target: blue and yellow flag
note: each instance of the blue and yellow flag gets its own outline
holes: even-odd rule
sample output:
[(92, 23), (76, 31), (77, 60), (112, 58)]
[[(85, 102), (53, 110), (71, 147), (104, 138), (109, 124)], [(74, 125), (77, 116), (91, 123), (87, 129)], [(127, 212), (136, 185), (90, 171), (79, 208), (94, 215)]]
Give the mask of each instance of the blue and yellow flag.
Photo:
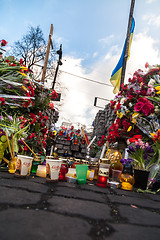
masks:
[[(126, 40), (125, 42), (121, 56), (117, 65), (113, 71), (111, 77), (110, 81), (114, 88), (113, 93), (116, 94), (119, 90), (120, 85), (121, 77), (123, 62), (124, 54), (125, 50)], [(132, 24), (130, 34), (130, 40), (129, 45), (128, 56), (127, 60), (129, 59), (130, 53), (130, 49), (133, 36), (134, 26), (135, 28), (135, 21), (133, 17), (132, 20)]]

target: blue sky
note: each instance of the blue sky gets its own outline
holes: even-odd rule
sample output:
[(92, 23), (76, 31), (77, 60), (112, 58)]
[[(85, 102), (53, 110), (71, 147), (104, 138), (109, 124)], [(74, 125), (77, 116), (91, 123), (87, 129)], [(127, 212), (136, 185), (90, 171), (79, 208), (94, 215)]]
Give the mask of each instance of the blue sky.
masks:
[[(0, 31), (1, 37), (8, 41), (8, 46), (12, 46), (14, 41), (19, 40), (27, 31), (29, 25), (34, 26), (40, 25), (47, 42), (51, 23), (54, 27), (53, 38), (58, 45), (62, 43), (63, 47), (63, 63), (61, 70), (98, 81), (105, 83), (109, 83), (110, 76), (120, 56), (126, 36), (130, 6), (131, 0), (30, 0), (26, 1), (14, 0), (0, 0), (1, 18)], [(134, 17), (136, 23), (131, 50), (131, 56), (127, 64), (126, 79), (132, 75), (136, 69), (143, 68), (146, 61), (152, 64), (157, 64), (160, 59), (160, 19), (159, 15), (160, 9), (160, 0), (136, 0), (134, 11)], [(79, 78), (63, 73), (57, 80), (62, 82), (68, 89), (67, 93), (63, 95), (64, 103), (60, 113), (61, 121), (67, 121), (80, 122), (84, 124), (91, 124), (99, 108), (93, 107), (94, 97), (96, 96), (109, 99), (113, 98), (112, 88), (105, 86), (91, 83)]]

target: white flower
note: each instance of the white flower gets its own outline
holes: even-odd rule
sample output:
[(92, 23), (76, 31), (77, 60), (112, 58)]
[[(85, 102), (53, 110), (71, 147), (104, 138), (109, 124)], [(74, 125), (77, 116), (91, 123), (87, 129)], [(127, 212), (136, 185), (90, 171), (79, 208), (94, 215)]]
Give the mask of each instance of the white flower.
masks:
[(157, 83), (160, 83), (160, 79), (159, 75), (154, 75), (154, 79), (155, 79)]
[(130, 101), (129, 106), (130, 107), (134, 106), (133, 105)]
[(120, 104), (123, 105), (126, 99), (127, 98), (122, 97), (120, 101)]
[(148, 86), (154, 86), (155, 82), (155, 80), (151, 78), (149, 82), (148, 81)]
[(128, 146), (129, 144), (130, 146), (130, 142), (128, 138), (126, 142)]
[(124, 108), (125, 114), (128, 110), (128, 109), (125, 105)]

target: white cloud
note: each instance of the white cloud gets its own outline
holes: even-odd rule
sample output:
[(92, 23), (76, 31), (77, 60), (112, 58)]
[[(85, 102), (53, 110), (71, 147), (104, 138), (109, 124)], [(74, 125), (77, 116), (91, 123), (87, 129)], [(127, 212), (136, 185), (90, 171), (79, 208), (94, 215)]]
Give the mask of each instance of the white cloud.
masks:
[(105, 60), (109, 60), (110, 59), (114, 56), (120, 53), (120, 50), (118, 49), (118, 45), (113, 45), (110, 49), (108, 53), (107, 51), (107, 54), (105, 56)]
[(126, 73), (126, 80), (130, 77), (131, 77), (134, 72), (138, 69), (141, 68), (139, 69), (145, 70), (145, 64), (147, 61), (150, 65), (159, 64), (160, 64), (160, 52), (158, 48), (158, 44), (159, 42), (154, 39), (150, 36), (145, 33), (140, 33), (136, 35), (135, 35), (131, 46), (131, 50), (130, 59), (128, 60)]
[(64, 97), (64, 104), (61, 109), (60, 112), (60, 117), (58, 122), (61, 126), (62, 121), (70, 121), (74, 124), (76, 122), (81, 122), (82, 124), (89, 125), (91, 124), (95, 116), (92, 111), (91, 114), (87, 111), (93, 110), (93, 103), (92, 98), (94, 97), (90, 95), (90, 91), (86, 86), (86, 81), (82, 79), (72, 75), (65, 73), (66, 72), (71, 73), (78, 76), (86, 76), (85, 73), (85, 69), (83, 69), (81, 64), (82, 60), (83, 59), (77, 59), (70, 56), (64, 56), (65, 61), (64, 61), (62, 67), (61, 65), (60, 70), (65, 71), (61, 73), (60, 77), (63, 84), (68, 89), (67, 94), (68, 95), (64, 96), (62, 91), (62, 97)]
[(108, 36), (107, 36), (104, 38), (99, 39), (98, 41), (103, 44), (105, 45), (111, 43), (111, 42), (114, 38), (114, 35), (112, 34)]
[(146, 3), (149, 4), (153, 3), (154, 2), (158, 0), (146, 0)]
[(106, 60), (112, 59), (111, 58), (112, 56), (110, 52), (106, 54), (105, 59)]
[(93, 54), (93, 58), (96, 58), (98, 56), (98, 52), (94, 52)]
[(62, 38), (63, 37), (60, 37), (53, 33), (53, 37), (52, 38), (57, 45), (62, 43), (63, 41), (63, 43), (66, 42), (67, 42), (67, 40)]
[[(68, 89), (67, 95), (64, 98), (64, 104), (60, 111), (60, 117), (58, 123), (60, 126), (63, 121), (69, 121), (74, 124), (74, 123), (79, 122), (86, 125), (91, 125), (97, 113), (100, 109), (93, 106), (95, 97), (108, 99), (110, 100), (114, 98), (113, 87), (98, 84), (64, 73), (63, 72), (60, 76), (62, 82)], [(98, 81), (106, 84), (110, 84), (110, 80), (111, 74), (117, 63), (120, 57), (122, 49), (118, 49), (118, 46), (113, 46), (107, 54), (100, 60), (92, 66), (92, 70), (90, 74), (86, 74), (86, 69), (82, 67), (82, 63), (83, 59), (77, 59), (73, 57), (69, 56), (64, 56), (63, 59), (66, 59), (60, 67), (60, 70), (80, 76)], [(129, 77), (132, 77), (135, 71), (140, 68), (144, 70), (144, 66), (147, 61), (150, 65), (160, 63), (160, 53), (157, 46), (158, 42), (150, 36), (145, 33), (140, 33), (134, 36), (133, 41), (131, 47), (131, 51), (130, 58), (127, 63), (125, 82), (127, 82)], [(109, 102), (104, 101), (102, 107)], [(63, 91), (62, 93), (62, 99), (63, 97)]]
[(149, 14), (151, 15), (145, 15), (143, 16), (143, 20), (147, 21), (148, 26), (149, 25), (153, 25), (157, 27), (160, 27), (160, 18), (159, 14), (158, 16), (154, 14)]
[[(94, 101), (95, 97), (101, 97), (107, 99), (112, 99), (114, 96), (112, 92), (113, 88), (108, 86), (102, 85), (92, 82), (86, 80), (78, 77), (67, 74), (66, 72), (70, 73), (87, 78), (93, 80), (91, 79), (101, 82), (110, 84), (109, 80), (111, 72), (110, 70), (110, 64), (106, 65), (105, 58), (92, 67), (94, 70), (89, 74), (85, 74), (86, 70), (82, 67), (81, 62), (82, 64), (82, 59), (78, 59), (68, 56), (63, 56), (66, 60), (60, 68), (62, 72), (60, 76), (62, 83), (67, 87), (68, 91), (66, 96), (64, 96), (64, 104), (60, 111), (60, 117), (58, 123), (60, 126), (63, 121), (70, 121), (74, 124), (75, 122), (79, 122), (86, 125), (91, 125), (96, 115), (100, 108), (94, 107)], [(109, 102), (105, 101), (104, 100), (102, 107)], [(63, 91), (62, 93), (62, 99), (63, 97)]]

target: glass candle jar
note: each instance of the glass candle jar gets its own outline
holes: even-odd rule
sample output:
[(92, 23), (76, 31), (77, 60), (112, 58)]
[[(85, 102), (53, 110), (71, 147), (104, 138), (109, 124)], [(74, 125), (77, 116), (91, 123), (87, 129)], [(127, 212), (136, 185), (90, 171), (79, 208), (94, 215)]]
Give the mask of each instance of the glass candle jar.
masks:
[(108, 177), (104, 175), (98, 175), (97, 184), (97, 186), (101, 187), (105, 187), (103, 188), (107, 187), (107, 181)]
[(87, 180), (92, 181), (93, 181), (94, 177), (94, 170), (93, 169), (89, 169), (87, 172)]
[(98, 159), (96, 158), (90, 158), (89, 170), (94, 170), (94, 179), (97, 180), (98, 178), (98, 174), (99, 166)]
[(107, 158), (102, 158), (101, 160), (100, 158), (99, 168), (98, 175), (103, 175), (107, 177), (109, 176), (110, 161), (111, 160), (105, 159)]
[(107, 159), (103, 158), (101, 159), (100, 160), (99, 169), (98, 173), (97, 186), (102, 187), (107, 187), (107, 180), (109, 176), (110, 161)]
[(8, 165), (8, 169), (9, 173), (15, 173), (16, 165), (17, 157), (15, 154), (15, 157), (9, 161)]
[(122, 175), (121, 173), (120, 179), (121, 185), (121, 189), (128, 190), (133, 190), (133, 186), (135, 182), (135, 180), (133, 176), (133, 168), (131, 164), (130, 163), (126, 163), (123, 168)]
[(62, 162), (59, 175), (59, 180), (61, 181), (65, 181), (66, 174), (68, 171), (68, 166), (67, 161), (68, 160), (59, 158), (59, 160), (62, 160)]
[(135, 181), (133, 176), (127, 173), (125, 174), (121, 174), (120, 179), (121, 185), (121, 189), (127, 190), (131, 190), (132, 191), (133, 190), (133, 186)]
[(38, 164), (39, 166), (41, 163), (41, 155), (40, 157), (37, 153), (37, 157), (34, 157), (32, 162), (31, 173), (36, 173), (37, 171)]

